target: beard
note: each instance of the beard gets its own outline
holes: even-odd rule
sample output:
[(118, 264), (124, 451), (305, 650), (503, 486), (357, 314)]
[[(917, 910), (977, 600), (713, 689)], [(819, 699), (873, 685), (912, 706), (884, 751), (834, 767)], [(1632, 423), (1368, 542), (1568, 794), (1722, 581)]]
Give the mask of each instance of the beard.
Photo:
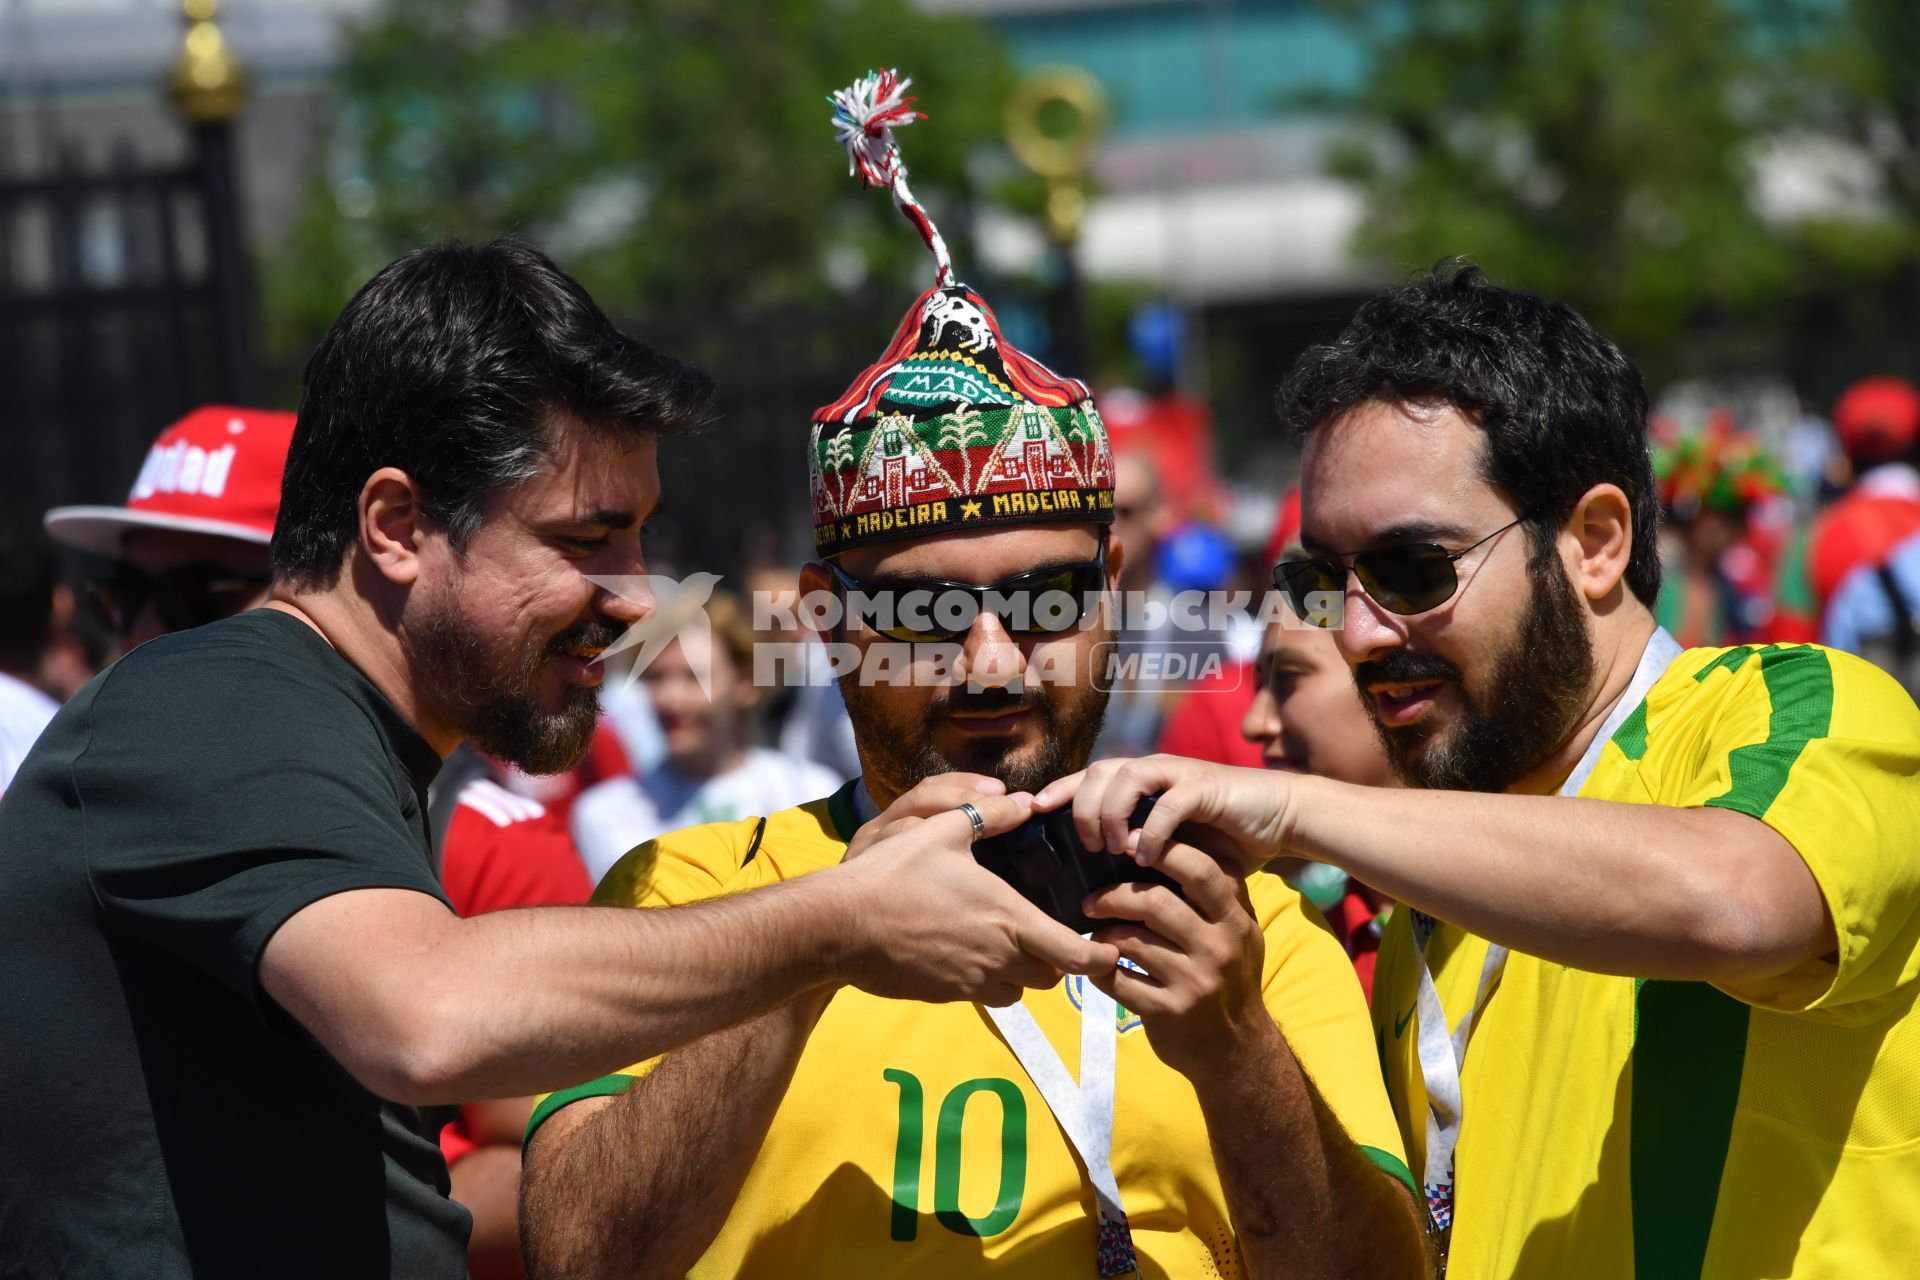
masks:
[[(1046, 687), (1029, 680), (1019, 694), (1000, 688), (971, 691), (963, 683), (940, 691), (925, 707), (902, 714), (888, 705), (886, 685), (861, 686), (857, 671), (841, 677), (841, 690), (853, 727), (864, 771), (895, 795), (903, 795), (925, 779), (956, 770), (996, 777), (1010, 792), (1036, 792), (1055, 779), (1087, 767), (1103, 723), (1107, 697), (1102, 689)], [(1031, 713), (1039, 730), (1038, 741), (1029, 745), (1012, 738), (981, 738), (957, 757), (946, 756), (933, 742), (934, 729), (947, 713), (958, 711), (991, 716), (1025, 710)]]
[[(1353, 672), (1366, 707), (1398, 779), (1411, 787), (1500, 793), (1540, 766), (1566, 739), (1587, 703), (1594, 667), (1592, 642), (1564, 566), (1551, 545), (1534, 551), (1528, 561), (1529, 601), (1514, 639), (1494, 660), (1482, 692), (1472, 690), (1458, 667), (1432, 654), (1396, 653), (1358, 665)], [(1463, 708), (1456, 722), (1435, 724), (1432, 715), (1413, 725), (1390, 729), (1379, 721), (1376, 704), (1363, 692), (1368, 683), (1429, 680), (1444, 679), (1457, 691)]]
[(618, 639), (622, 629), (605, 618), (590, 617), (555, 638), (508, 641), (478, 626), (461, 611), (458, 591), (452, 591), (416, 625), (400, 633), (403, 652), (429, 703), (479, 751), (531, 774), (554, 774), (574, 767), (586, 754), (599, 718), (598, 687), (569, 685), (558, 710), (544, 706), (539, 688), (551, 655), (562, 649), (578, 647), (606, 648)]

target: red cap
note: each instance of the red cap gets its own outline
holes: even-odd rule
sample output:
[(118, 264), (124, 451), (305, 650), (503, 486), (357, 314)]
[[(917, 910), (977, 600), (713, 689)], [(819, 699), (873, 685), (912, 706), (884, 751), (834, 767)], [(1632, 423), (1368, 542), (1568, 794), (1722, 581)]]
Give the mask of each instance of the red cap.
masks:
[(1894, 377), (1871, 377), (1858, 381), (1841, 394), (1834, 408), (1833, 423), (1842, 448), (1848, 456), (1858, 462), (1872, 463), (1891, 460), (1909, 451), (1920, 438), (1920, 392), (1905, 379)]
[(68, 506), (49, 510), (44, 519), (46, 530), (61, 543), (113, 558), (120, 555), (125, 535), (134, 529), (164, 529), (221, 536), (263, 545), (270, 541), (278, 508), (281, 480), (296, 419), (293, 413), (209, 405), (195, 410), (162, 432), (146, 458), (125, 506)]

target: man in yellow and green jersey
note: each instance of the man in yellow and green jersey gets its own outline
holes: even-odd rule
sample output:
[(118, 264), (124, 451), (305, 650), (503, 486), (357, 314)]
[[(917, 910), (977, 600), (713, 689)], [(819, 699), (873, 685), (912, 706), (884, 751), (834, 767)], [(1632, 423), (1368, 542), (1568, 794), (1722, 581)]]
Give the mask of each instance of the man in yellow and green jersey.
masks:
[[(1580, 795), (1594, 799), (1731, 810), (1756, 816), (1793, 842), (1820, 885), (1836, 924), (1839, 955), (1763, 981), (1717, 986), (1590, 973), (1515, 952), (1474, 1020), (1461, 1079), (1463, 1107), (1451, 1258), (1454, 1275), (1730, 1276), (1894, 1274), (1897, 1222), (1912, 1225), (1920, 1191), (1914, 1082), (1920, 1079), (1920, 1019), (1911, 1018), (1917, 914), (1889, 914), (1888, 895), (1913, 891), (1908, 852), (1881, 824), (1913, 814), (1920, 717), (1877, 668), (1812, 646), (1685, 650), (1606, 745)], [(1418, 1050), (1420, 963), (1410, 916), (1389, 926), (1376, 976), (1375, 1022), (1388, 1082), (1414, 1169), (1425, 1162), (1428, 1101)], [(1425, 950), (1448, 1022), (1456, 1027), (1473, 1003), (1488, 943), (1441, 924)], [(1588, 1219), (1627, 1227), (1607, 1234), (1583, 1226)], [(1903, 771), (1876, 761), (1905, 757)]]
[[(1012, 985), (980, 1004), (874, 999), (852, 986), (820, 986), (756, 1021), (538, 1102), (526, 1149), (522, 1236), (533, 1276), (859, 1277), (1066, 1276), (1407, 1278), (1426, 1269), (1416, 1195), (1377, 1070), (1361, 991), (1340, 947), (1278, 877), (1234, 877), (1198, 847), (1178, 845), (1162, 865), (1172, 882), (1114, 884), (1081, 900), (1096, 943), (1115, 947), (1117, 967), (1022, 996)], [(1122, 544), (1112, 533), (1112, 449), (1087, 389), (1006, 346), (990, 310), (972, 290), (942, 282), (914, 303), (884, 358), (815, 418), (812, 486), (820, 560), (803, 569), (801, 593), (837, 660), (863, 774), (834, 797), (750, 821), (672, 832), (628, 854), (603, 880), (597, 900), (642, 909), (731, 896), (756, 885), (816, 879), (889, 833), (986, 805), (1001, 817), (974, 822), (981, 836), (1012, 829), (1041, 785), (1086, 766), (1104, 714)], [(886, 137), (855, 126), (901, 88), (884, 72), (837, 96), (853, 145)]]
[[(1492, 286), (1471, 266), (1451, 265), (1366, 303), (1339, 339), (1304, 354), (1279, 396), (1284, 415), (1305, 434), (1302, 554), (1279, 565), (1276, 582), (1301, 616), (1330, 624), (1405, 788), (1368, 790), (1320, 778), (1243, 773), (1168, 759), (1106, 764), (1041, 791), (1042, 808), (1070, 802), (1087, 843), (1124, 844), (1150, 865), (1173, 824), (1206, 825), (1228, 865), (1247, 867), (1278, 853), (1335, 864), (1403, 903), (1385, 937), (1372, 989), (1376, 1042), (1435, 1237), (1453, 1280), (1809, 1279), (1909, 1273), (1920, 1193), (1920, 767), (1920, 711), (1890, 678), (1855, 658), (1812, 645), (1679, 649), (1650, 613), (1660, 583), (1642, 387), (1631, 363), (1568, 307)], [(1161, 797), (1137, 837), (1113, 825), (1140, 794)]]

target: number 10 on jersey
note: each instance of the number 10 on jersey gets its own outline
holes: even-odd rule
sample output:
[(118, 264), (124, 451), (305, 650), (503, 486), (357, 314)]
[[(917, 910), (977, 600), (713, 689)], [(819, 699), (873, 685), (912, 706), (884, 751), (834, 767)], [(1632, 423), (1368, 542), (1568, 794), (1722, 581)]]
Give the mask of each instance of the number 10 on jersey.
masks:
[[(940, 1102), (935, 1123), (933, 1201), (936, 1220), (955, 1234), (977, 1238), (990, 1237), (1007, 1229), (1016, 1220), (1024, 1195), (1027, 1159), (1027, 1107), (1024, 1094), (1012, 1080), (984, 1076), (954, 1086)], [(882, 1077), (898, 1087), (899, 1092), (891, 1216), (891, 1239), (907, 1243), (917, 1238), (927, 1103), (920, 1078), (908, 1071), (889, 1067)], [(964, 1119), (969, 1104), (979, 1093), (997, 1096), (1002, 1114), (998, 1192), (993, 1207), (981, 1217), (970, 1217), (959, 1208)]]

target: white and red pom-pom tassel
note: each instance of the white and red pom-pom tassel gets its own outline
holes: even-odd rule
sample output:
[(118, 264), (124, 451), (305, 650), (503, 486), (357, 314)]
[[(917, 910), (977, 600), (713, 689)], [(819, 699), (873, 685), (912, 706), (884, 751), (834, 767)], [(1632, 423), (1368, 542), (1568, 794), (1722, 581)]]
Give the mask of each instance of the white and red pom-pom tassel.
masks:
[(926, 117), (912, 107), (916, 99), (905, 94), (912, 81), (889, 68), (866, 76), (829, 97), (834, 109), (833, 122), (842, 145), (850, 152), (850, 176), (858, 175), (867, 187), (890, 186), (899, 163), (899, 151), (890, 131)]
[(866, 187), (887, 186), (900, 210), (917, 229), (937, 261), (937, 285), (942, 288), (954, 282), (950, 259), (942, 237), (907, 185), (907, 172), (891, 130), (927, 117), (913, 108), (916, 99), (906, 94), (912, 80), (888, 69), (870, 74), (829, 96), (834, 109), (833, 125), (850, 158), (849, 176), (858, 176)]

